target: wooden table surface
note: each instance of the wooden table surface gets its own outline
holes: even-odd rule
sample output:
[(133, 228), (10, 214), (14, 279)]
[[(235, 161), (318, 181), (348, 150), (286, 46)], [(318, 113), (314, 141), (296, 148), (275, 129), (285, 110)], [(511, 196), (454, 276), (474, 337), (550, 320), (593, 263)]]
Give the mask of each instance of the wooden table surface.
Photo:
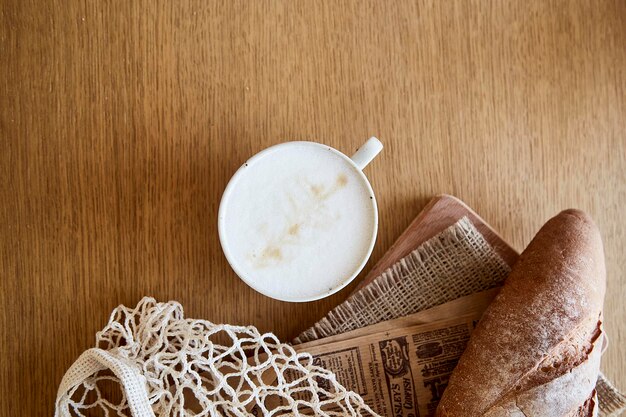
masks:
[(293, 139), (321, 141), (351, 154), (369, 135), (379, 136), (386, 149), (366, 170), (378, 197), (380, 216), (379, 238), (367, 271), (433, 195), (445, 192), (461, 197), (519, 250), (526, 245), (543, 222), (563, 208), (578, 207), (591, 213), (603, 231), (608, 273), (606, 324), (611, 341), (602, 369), (620, 388), (626, 389), (626, 333), (623, 301), (626, 297), (626, 39), (626, 1), (349, 1), (337, 2), (77, 1), (2, 0), (0, 7), (0, 312), (0, 415), (51, 415), (60, 377), (80, 353), (93, 345), (95, 336), (117, 304), (135, 305), (143, 295), (182, 302), (187, 316), (237, 324), (253, 324), (288, 341), (347, 296), (356, 283), (332, 297), (312, 303), (294, 304), (274, 301), (254, 292), (234, 276), (220, 249), (215, 221), (221, 194), (230, 176), (246, 158), (270, 145)]

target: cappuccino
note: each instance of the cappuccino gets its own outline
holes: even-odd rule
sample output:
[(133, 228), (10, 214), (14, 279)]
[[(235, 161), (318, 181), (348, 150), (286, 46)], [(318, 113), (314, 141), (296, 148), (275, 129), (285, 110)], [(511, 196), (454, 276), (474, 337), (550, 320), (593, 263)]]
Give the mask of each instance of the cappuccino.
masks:
[(220, 238), (228, 260), (241, 278), (256, 290), (271, 297), (287, 301), (296, 301), (317, 299), (337, 291), (362, 269), (370, 254), (375, 240), (377, 224), (376, 202), (366, 178), (350, 159), (332, 148), (312, 142), (289, 142), (268, 149), (254, 157), (241, 167), (226, 189), (220, 209)]

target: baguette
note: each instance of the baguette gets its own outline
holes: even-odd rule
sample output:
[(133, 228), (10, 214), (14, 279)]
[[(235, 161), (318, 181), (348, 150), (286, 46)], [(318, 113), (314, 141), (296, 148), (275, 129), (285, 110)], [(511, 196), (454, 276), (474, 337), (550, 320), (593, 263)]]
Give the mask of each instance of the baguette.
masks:
[(436, 412), (438, 417), (529, 417), (533, 416), (550, 417), (596, 416), (598, 407), (594, 386), (598, 377), (603, 338), (602, 309), (605, 292), (605, 269), (603, 249), (599, 231), (589, 216), (579, 210), (566, 210), (551, 219), (542, 227), (515, 264), (501, 291), (486, 311), (475, 329), (459, 362), (452, 374)]

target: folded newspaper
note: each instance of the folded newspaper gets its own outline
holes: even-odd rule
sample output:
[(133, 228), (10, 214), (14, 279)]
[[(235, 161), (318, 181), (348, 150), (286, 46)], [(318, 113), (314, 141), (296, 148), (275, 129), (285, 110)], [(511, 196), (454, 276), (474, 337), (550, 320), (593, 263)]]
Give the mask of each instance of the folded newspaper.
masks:
[[(315, 363), (335, 373), (340, 384), (362, 396), (366, 403), (379, 415), (410, 416), (432, 416), (449, 377), (466, 345), (473, 328), (511, 270), (466, 217), (421, 245), (300, 335), (294, 342), (298, 351), (312, 353)], [(597, 384), (601, 416), (619, 415), (626, 407), (626, 398), (601, 374)]]
[(433, 415), (450, 375), (463, 351), (476, 324), (489, 303), (497, 293), (497, 289), (464, 297), (456, 301), (423, 312), (359, 329), (329, 341), (324, 339), (297, 346), (297, 350), (305, 351), (313, 355), (315, 364), (335, 373), (338, 382), (346, 388), (359, 394), (374, 411), (383, 416), (426, 416)]

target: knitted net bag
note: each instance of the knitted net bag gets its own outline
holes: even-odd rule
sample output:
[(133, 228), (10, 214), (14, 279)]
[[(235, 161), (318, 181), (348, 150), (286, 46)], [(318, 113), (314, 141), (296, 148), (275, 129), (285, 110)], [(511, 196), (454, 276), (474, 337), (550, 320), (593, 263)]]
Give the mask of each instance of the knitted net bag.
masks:
[[(170, 416), (376, 416), (359, 395), (346, 389), (338, 383), (334, 374), (314, 364), (311, 354), (296, 352), (290, 345), (282, 343), (271, 333), (260, 334), (256, 328), (212, 323), (205, 320), (184, 319), (182, 306), (175, 302), (160, 303), (146, 297), (134, 308), (120, 306), (113, 311), (106, 327), (96, 335), (97, 347), (84, 352), (64, 375), (57, 394), (55, 417), (103, 415), (143, 417)], [(105, 387), (118, 386), (117, 395), (107, 395)]]

